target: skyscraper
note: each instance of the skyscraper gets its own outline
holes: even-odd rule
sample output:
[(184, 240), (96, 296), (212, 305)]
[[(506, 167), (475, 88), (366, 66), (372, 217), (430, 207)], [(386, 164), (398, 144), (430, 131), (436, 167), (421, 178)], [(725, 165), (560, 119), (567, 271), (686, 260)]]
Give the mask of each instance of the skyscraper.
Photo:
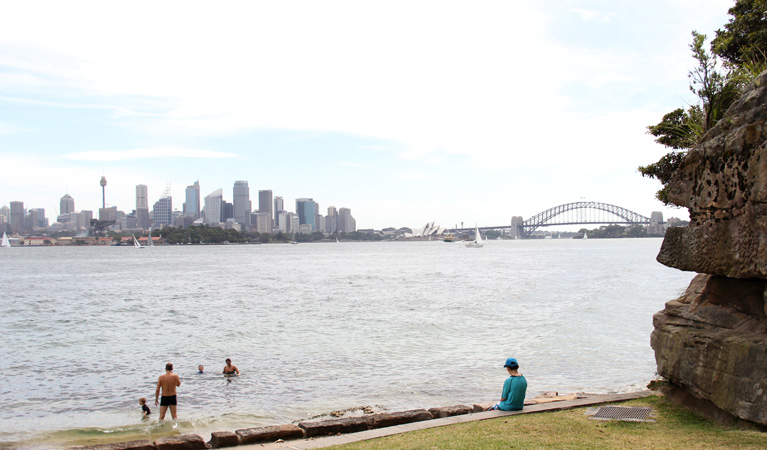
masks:
[(184, 214), (191, 217), (195, 220), (200, 217), (201, 200), (200, 195), (200, 190), (199, 181), (195, 181), (193, 185), (187, 186), (185, 199), (186, 199), (184, 206)]
[(274, 227), (274, 214), (272, 192), (271, 190), (259, 190), (259, 213), (269, 213), (268, 225), (268, 232), (271, 232)]
[(338, 218), (339, 216), (335, 206), (331, 206), (328, 207), (326, 219), (326, 230), (329, 234), (338, 231)]
[(284, 226), (281, 225), (280, 219), (281, 217), (280, 212), (284, 211), (284, 204), (283, 197), (277, 195), (274, 199), (274, 208), (273, 212), (274, 224), (274, 228), (277, 229), (283, 230)]
[(339, 231), (347, 232), (351, 232), (356, 231), (356, 222), (351, 214), (351, 210), (347, 208), (339, 208), (339, 216), (338, 223)]
[(170, 191), (170, 186), (167, 186), (161, 197), (153, 206), (152, 220), (153, 224), (164, 225), (173, 225), (172, 199)]
[(148, 200), (148, 189), (146, 185), (136, 185), (136, 215), (137, 227), (144, 229), (148, 229), (150, 227), (151, 223), (149, 215)]
[(59, 214), (67, 214), (75, 212), (75, 206), (74, 199), (70, 195), (66, 194), (60, 199), (60, 209)]
[(219, 189), (204, 197), (205, 213), (205, 223), (208, 225), (215, 225), (222, 221), (223, 197), (222, 189)]
[(25, 230), (24, 222), (25, 216), (24, 203), (19, 201), (10, 201), (10, 227), (12, 233), (17, 233)]
[(245, 229), (251, 228), (251, 202), (249, 196), (249, 187), (247, 181), (235, 181), (233, 189), (233, 218)]
[(296, 212), (299, 218), (299, 225), (309, 225), (312, 231), (315, 229), (315, 207), (316, 205), (312, 198), (301, 198), (296, 200)]

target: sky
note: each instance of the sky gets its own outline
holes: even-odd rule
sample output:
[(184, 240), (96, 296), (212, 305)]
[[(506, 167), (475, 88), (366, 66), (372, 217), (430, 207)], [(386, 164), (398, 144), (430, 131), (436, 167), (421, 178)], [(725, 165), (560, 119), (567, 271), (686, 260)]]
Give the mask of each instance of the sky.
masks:
[(53, 222), (63, 194), (72, 195), (77, 210), (97, 210), (101, 205), (100, 177), (107, 177), (106, 203), (128, 213), (135, 208), (135, 185), (147, 184), (151, 206), (169, 185), (175, 209), (182, 209), (185, 187), (199, 180), (203, 196), (221, 188), (230, 203), (234, 181), (248, 180), (254, 209), (258, 207), (258, 190), (272, 190), (293, 211), (296, 198), (313, 197), (324, 214), (328, 206), (350, 208), (359, 228), (420, 227), (431, 221), (446, 227), (477, 222), (479, 226), (508, 225), (513, 215), (527, 218), (557, 205), (584, 200), (614, 204), (647, 216), (661, 210), (665, 217), (689, 218), (686, 209), (666, 207), (653, 197), (661, 183), (641, 176), (636, 168), (655, 161), (668, 151), (645, 132), (667, 112), (694, 103), (687, 75), (694, 64), (689, 48), (693, 29), (712, 37), (728, 20), (733, 0), (431, 1), (238, 1), (216, 2), (186, 1), (45, 1), (25, 2), (0, 0), (0, 206), (22, 200), (26, 208), (44, 208)]

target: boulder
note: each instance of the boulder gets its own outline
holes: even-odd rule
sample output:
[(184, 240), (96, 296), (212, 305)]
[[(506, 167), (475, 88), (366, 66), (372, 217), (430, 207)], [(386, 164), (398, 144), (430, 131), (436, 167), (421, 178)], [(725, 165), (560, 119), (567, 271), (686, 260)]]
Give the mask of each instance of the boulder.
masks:
[(722, 120), (705, 135), (703, 142), (686, 154), (679, 169), (668, 184), (668, 194), (670, 202), (688, 208), (691, 220), (688, 228), (669, 228), (657, 259), (665, 265), (683, 270), (735, 278), (767, 278), (767, 70), (750, 85), (739, 99), (730, 107)]
[(665, 309), (653, 315), (654, 328), (651, 337), (651, 345), (655, 352), (658, 374), (697, 398), (707, 401), (737, 418), (767, 426), (767, 325), (767, 312), (764, 307), (767, 294), (767, 280), (757, 279), (745, 280), (702, 274), (695, 277), (686, 291), (680, 298), (667, 303)]
[(422, 409), (399, 412), (377, 414), (367, 417), (371, 428), (380, 428), (393, 426), (432, 419), (432, 414), (427, 411)]
[(167, 437), (158, 439), (154, 441), (154, 445), (157, 450), (196, 450), (207, 449), (206, 443), (201, 436), (192, 434), (187, 434), (185, 435), (181, 435), (174, 437)]
[(236, 430), (236, 434), (240, 437), (241, 445), (268, 442), (272, 442), (281, 439), (285, 440), (296, 439), (300, 439), (304, 437), (304, 433), (303, 429), (295, 425), (276, 425), (272, 426), (260, 427)]
[(215, 432), (211, 433), (211, 439), (208, 444), (212, 448), (217, 448), (232, 447), (240, 445), (240, 437), (236, 433), (232, 432), (223, 431), (221, 432)]
[(468, 414), (473, 412), (473, 408), (468, 406), (462, 405), (456, 405), (454, 406), (440, 407), (428, 409), (433, 418), (442, 418), (451, 416)]
[(370, 428), (369, 423), (369, 417), (351, 417), (331, 420), (301, 422), (297, 425), (303, 429), (306, 437), (310, 437), (326, 435), (331, 435), (341, 433), (349, 433), (368, 430)]

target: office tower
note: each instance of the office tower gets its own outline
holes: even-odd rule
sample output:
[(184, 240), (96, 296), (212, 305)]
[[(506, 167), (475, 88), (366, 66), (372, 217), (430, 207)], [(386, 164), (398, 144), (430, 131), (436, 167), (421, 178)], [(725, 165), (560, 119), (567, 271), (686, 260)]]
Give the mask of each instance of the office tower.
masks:
[(338, 223), (339, 231), (346, 232), (351, 232), (356, 231), (356, 223), (353, 218), (351, 214), (351, 210), (347, 208), (339, 208), (339, 216)]
[(268, 213), (270, 225), (269, 224), (270, 232), (274, 227), (274, 208), (273, 195), (271, 190), (259, 190), (259, 213)]
[(274, 226), (273, 224), (274, 229), (281, 229), (280, 222), (280, 212), (284, 211), (284, 202), (282, 196), (274, 197), (274, 205), (273, 214)]
[(66, 214), (75, 212), (75, 206), (74, 199), (70, 195), (66, 194), (60, 199), (60, 209), (59, 214)]
[(9, 224), (10, 222), (10, 210), (7, 206), (3, 206), (1, 207), (0, 208), (0, 216), (4, 217), (4, 223)]
[(99, 220), (102, 221), (116, 222), (117, 218), (117, 207), (115, 206), (105, 208), (99, 208)]
[(205, 224), (210, 225), (216, 225), (222, 221), (223, 203), (223, 198), (222, 189), (219, 189), (204, 197), (205, 213)]
[(233, 211), (232, 216), (245, 230), (251, 227), (251, 202), (249, 196), (249, 187), (247, 181), (235, 181), (233, 189)]
[(29, 219), (28, 228), (45, 228), (48, 226), (48, 222), (45, 216), (45, 208), (34, 208), (29, 211)]
[(272, 221), (268, 212), (260, 212), (256, 214), (257, 219), (256, 224), (256, 231), (260, 233), (272, 233)]
[(301, 198), (296, 200), (296, 212), (299, 218), (299, 225), (309, 225), (311, 230), (315, 229), (314, 219), (315, 221), (315, 207), (316, 205), (312, 198)]
[(25, 217), (25, 213), (24, 206), (23, 202), (17, 201), (11, 201), (10, 204), (10, 227), (12, 233), (18, 233), (25, 230), (24, 221)]
[(326, 219), (326, 231), (329, 233), (333, 233), (338, 231), (338, 213), (335, 206), (330, 206), (328, 207)]
[(289, 226), (290, 224), (289, 219), (289, 215), (293, 214), (285, 211), (276, 211), (275, 222), (275, 228), (283, 232), (289, 232)]
[(159, 200), (153, 205), (152, 220), (153, 225), (159, 225), (164, 226), (173, 224), (172, 198), (169, 185), (168, 185)]
[(144, 229), (148, 229), (151, 224), (149, 213), (148, 200), (148, 189), (146, 185), (136, 185), (136, 219), (137, 227)]
[(291, 213), (289, 221), (290, 225), (290, 227), (289, 232), (293, 233), (297, 233), (300, 232), (301, 225), (300, 224), (300, 218), (297, 214), (293, 214)]
[(148, 187), (145, 185), (136, 185), (136, 209), (143, 208), (148, 208)]
[(193, 185), (187, 186), (186, 191), (185, 201), (184, 208), (184, 214), (190, 217), (194, 220), (198, 219), (200, 215), (201, 202), (199, 181), (195, 181)]
[(324, 233), (326, 232), (325, 217), (320, 214), (316, 214), (315, 217), (315, 226), (314, 231), (318, 231)]
[(233, 219), (234, 218), (233, 213), (233, 204), (225, 201), (223, 201), (222, 204), (222, 221), (225, 221), (231, 218)]

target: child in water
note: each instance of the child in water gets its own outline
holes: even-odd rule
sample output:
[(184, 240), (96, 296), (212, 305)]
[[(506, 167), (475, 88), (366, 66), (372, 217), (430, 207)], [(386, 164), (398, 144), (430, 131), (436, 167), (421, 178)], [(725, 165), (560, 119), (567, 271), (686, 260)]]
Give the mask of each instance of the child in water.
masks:
[(139, 398), (139, 404), (141, 405), (142, 409), (142, 415), (146, 418), (151, 412), (149, 408), (146, 404), (146, 400), (144, 397), (140, 397), (142, 398)]

